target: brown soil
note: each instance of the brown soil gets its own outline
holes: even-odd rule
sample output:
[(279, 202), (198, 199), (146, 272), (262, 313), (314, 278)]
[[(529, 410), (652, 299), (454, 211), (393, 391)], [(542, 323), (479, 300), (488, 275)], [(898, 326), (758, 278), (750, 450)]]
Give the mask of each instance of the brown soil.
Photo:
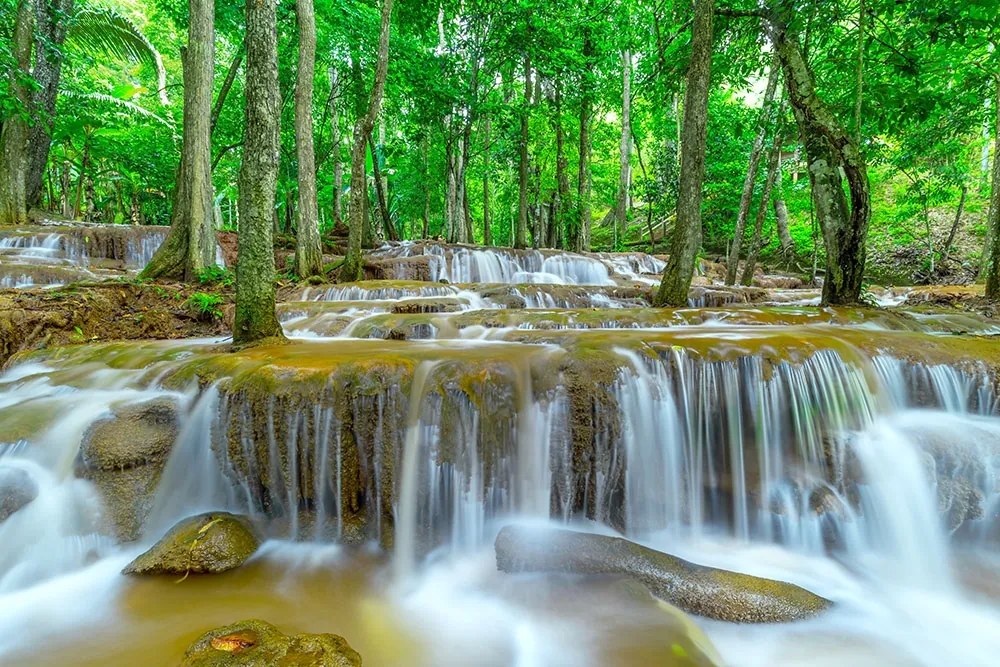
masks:
[[(53, 346), (96, 341), (146, 339), (164, 339), (215, 336), (226, 332), (222, 319), (200, 318), (185, 304), (191, 295), (206, 288), (180, 284), (147, 284), (119, 281), (107, 281), (96, 283), (80, 283), (56, 289), (0, 289), (0, 367), (16, 352)], [(221, 293), (228, 303), (231, 298)]]

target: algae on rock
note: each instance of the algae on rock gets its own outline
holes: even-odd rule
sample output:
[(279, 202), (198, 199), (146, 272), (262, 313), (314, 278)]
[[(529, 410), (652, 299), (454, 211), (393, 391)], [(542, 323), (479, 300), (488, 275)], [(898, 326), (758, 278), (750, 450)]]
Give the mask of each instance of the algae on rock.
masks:
[(259, 620), (246, 620), (209, 631), (201, 637), (186, 651), (180, 667), (360, 667), (362, 663), (361, 657), (342, 636), (331, 634), (308, 634), (286, 635), (269, 623)]
[(259, 546), (259, 540), (249, 522), (242, 517), (224, 512), (211, 512), (182, 520), (149, 550), (139, 556), (123, 569), (123, 574), (167, 574), (176, 575), (221, 573), (240, 566), (256, 552)]

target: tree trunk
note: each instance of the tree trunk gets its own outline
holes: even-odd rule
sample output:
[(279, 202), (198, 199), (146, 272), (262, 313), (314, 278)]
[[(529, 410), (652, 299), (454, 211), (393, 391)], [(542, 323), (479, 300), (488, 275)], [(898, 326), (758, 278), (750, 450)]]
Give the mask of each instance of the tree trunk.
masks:
[(493, 242), (491, 226), (490, 203), (490, 166), (491, 148), (490, 144), (491, 120), (487, 115), (484, 120), (484, 152), (483, 175), (483, 222), (484, 234), (483, 241), (484, 245), (491, 246)]
[(331, 139), (332, 143), (331, 152), (333, 163), (333, 228), (339, 228), (343, 221), (342, 212), (343, 170), (343, 164), (341, 152), (341, 137), (339, 109), (334, 92), (339, 85), (339, 78), (338, 71), (331, 67), (330, 76), (331, 94), (330, 98), (331, 114)]
[(352, 154), (351, 188), (350, 193), (350, 226), (348, 242), (348, 252), (340, 274), (340, 281), (357, 281), (363, 277), (363, 261), (361, 247), (365, 229), (365, 201), (367, 197), (367, 190), (365, 174), (365, 151), (366, 139), (373, 129), (380, 110), (385, 88), (389, 51), (390, 22), (393, 0), (382, 0), (379, 46), (374, 83), (371, 93), (367, 112), (358, 118), (354, 130)]
[(568, 170), (568, 160), (565, 153), (565, 132), (563, 127), (562, 110), (561, 82), (557, 80), (555, 90), (555, 115), (557, 156), (556, 157), (556, 174), (557, 188), (553, 214), (554, 223), (557, 227), (557, 237), (556, 246), (562, 248), (568, 247), (566, 236), (566, 210), (570, 200), (570, 188)]
[(30, 69), (34, 24), (33, 0), (20, 0), (17, 10), (11, 47), (12, 60), (20, 72), (10, 74), (9, 89), (12, 95), (16, 113), (5, 120), (0, 129), (0, 225), (19, 225), (28, 223), (27, 178), (29, 166), (29, 127), (25, 117), (30, 108), (30, 94), (25, 83)]
[(1000, 75), (996, 79), (996, 96), (994, 100), (994, 109), (996, 116), (994, 131), (994, 150), (991, 181), (991, 191), (987, 224), (987, 237), (985, 273), (986, 281), (985, 296), (992, 301), (1000, 301)]
[(224, 81), (212, 110), (210, 125), (210, 133), (214, 133), (216, 127), (227, 98), (234, 83), (245, 54), (245, 46), (241, 45), (229, 67), (226, 78)]
[(776, 133), (775, 140), (770, 153), (765, 182), (758, 208), (746, 262), (741, 276), (740, 283), (745, 286), (751, 285), (762, 244), (762, 233), (772, 191), (776, 178), (781, 147), (780, 127)]
[(960, 201), (958, 205), (955, 217), (946, 241), (942, 249), (942, 258), (941, 262), (942, 266), (948, 261), (952, 247), (960, 225), (966, 202), (968, 190), (968, 185), (964, 182), (961, 187)]
[(279, 158), (280, 104), (278, 84), (278, 70), (276, 4), (270, 0), (248, 0), (246, 4), (246, 62), (244, 146), (240, 171), (238, 176), (239, 206), (236, 300), (233, 339), (235, 344), (242, 345), (270, 337), (282, 337), (282, 331), (275, 313), (275, 272), (272, 230)]
[(74, 0), (36, 0), (36, 27), (34, 65), (32, 77), (38, 85), (32, 97), (32, 111), (34, 123), (29, 131), (28, 148), (28, 168), (26, 186), (27, 206), (38, 206), (41, 201), (43, 175), (47, 165), (51, 145), (52, 133), (63, 60), (63, 46), (68, 25), (73, 12)]
[(707, 112), (711, 70), (714, 0), (695, 0), (692, 30), (692, 53), (686, 79), (680, 179), (676, 222), (671, 241), (669, 258), (660, 287), (655, 300), (657, 305), (685, 307), (702, 237), (701, 207), (707, 133)]
[(427, 165), (428, 159), (429, 145), (428, 132), (426, 129), (421, 142), (422, 185), (424, 197), (424, 205), (422, 219), (422, 238), (426, 239), (429, 238), (430, 231), (429, 227), (430, 223), (431, 189), (429, 181), (429, 174)]
[(579, 157), (577, 187), (578, 205), (578, 214), (575, 249), (578, 252), (590, 251), (591, 229), (591, 190), (592, 184), (590, 167), (591, 153), (590, 117), (592, 110), (592, 102), (588, 93), (584, 93), (581, 103), (579, 125)]
[(866, 28), (866, 0), (860, 0), (858, 13), (858, 39), (856, 73), (855, 105), (854, 116), (855, 141), (860, 147), (862, 136), (863, 83)]
[(458, 214), (457, 183), (456, 170), (455, 139), (450, 118), (446, 123), (447, 141), (445, 154), (446, 160), (446, 172), (445, 176), (446, 188), (445, 215), (445, 239), (451, 243), (456, 242), (458, 232), (456, 222)]
[(73, 209), (73, 219), (79, 219), (82, 210), (84, 182), (90, 163), (90, 140), (91, 134), (90, 130), (85, 128), (84, 133), (84, 140), (79, 172), (76, 187), (75, 203)]
[(302, 279), (323, 274), (322, 249), (319, 228), (314, 141), (312, 121), (312, 111), (316, 53), (316, 29), (313, 0), (296, 0), (296, 12), (299, 36), (299, 47), (297, 77), (295, 92), (295, 134), (298, 164), (298, 223), (296, 232), (295, 272)]
[[(783, 16), (775, 15), (770, 18), (771, 39), (784, 70), (786, 88), (806, 151), (814, 209), (826, 248), (826, 271), (821, 302), (825, 305), (850, 305), (860, 302), (866, 255), (865, 245), (870, 218), (870, 197), (867, 170), (857, 144), (838, 122), (829, 109), (816, 93), (814, 76), (801, 51), (794, 35), (789, 34)], [(845, 196), (842, 173), (846, 175), (850, 201)], [(786, 4), (781, 9), (792, 11)]]
[(515, 232), (514, 247), (524, 249), (527, 245), (528, 221), (528, 189), (529, 169), (528, 156), (529, 120), (532, 89), (530, 59), (526, 53), (523, 60), (525, 84), (523, 104), (520, 115), (519, 157), (518, 168), (518, 211), (517, 224)]
[(731, 285), (736, 282), (739, 260), (745, 233), (745, 227), (749, 216), (756, 180), (768, 130), (770, 130), (773, 105), (780, 67), (779, 62), (772, 62), (762, 107), (758, 117), (756, 134), (753, 141), (747, 173), (744, 182), (735, 226), (733, 239), (728, 256), (727, 263), (726, 284)]
[(627, 50), (622, 53), (622, 75), (623, 85), (619, 175), (619, 179), (615, 212), (615, 221), (618, 240), (623, 241), (628, 222), (629, 204), (629, 187), (631, 176), (631, 166), (630, 162), (631, 148), (631, 93), (630, 89), (631, 77), (631, 53)]
[(778, 236), (782, 255), (786, 263), (791, 261), (794, 255), (794, 243), (790, 233), (788, 221), (788, 210), (784, 199), (782, 183), (783, 179), (782, 162), (779, 154), (774, 193), (772, 199)]
[(387, 204), (387, 197), (385, 191), (385, 185), (379, 164), (379, 154), (374, 143), (369, 136), (369, 148), (373, 164), (373, 175), (379, 212), (382, 223), (382, 227), (387, 239), (393, 241), (399, 241), (399, 236), (391, 220)]
[(183, 115), (183, 142), (172, 211), (170, 232), (141, 274), (148, 279), (164, 278), (193, 281), (205, 267), (214, 264), (216, 246), (213, 221), (213, 193), (211, 177), (211, 146), (210, 113), (212, 102), (214, 59), (214, 0), (189, 0), (189, 23), (188, 44), (182, 54), (185, 89)]

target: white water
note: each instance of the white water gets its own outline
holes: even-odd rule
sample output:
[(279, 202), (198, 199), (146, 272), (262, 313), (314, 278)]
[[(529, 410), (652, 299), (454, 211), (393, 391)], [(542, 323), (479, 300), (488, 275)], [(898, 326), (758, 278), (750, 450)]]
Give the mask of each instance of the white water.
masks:
[[(609, 429), (596, 435), (593, 496), (581, 500), (599, 519), (611, 521), (623, 502), (627, 530), (633, 537), (698, 562), (791, 581), (834, 599), (836, 609), (812, 621), (784, 626), (745, 628), (699, 620), (729, 665), (989, 665), (1000, 652), (1000, 615), (996, 601), (976, 599), (956, 575), (956, 557), (995, 547), (996, 508), (1000, 505), (1000, 419), (991, 385), (974, 369), (913, 365), (889, 357), (845, 358), (824, 350), (795, 365), (748, 357), (708, 363), (678, 346), (660, 353), (621, 342), (616, 396), (620, 407), (605, 423), (622, 422), (620, 439)], [(616, 617), (638, 624), (648, 620), (626, 605), (611, 604), (593, 581), (570, 580), (605, 616), (558, 607), (544, 596), (567, 597), (566, 589), (546, 594), (547, 578), (497, 574), (490, 542), (497, 528), (514, 518), (581, 520), (564, 493), (574, 482), (567, 431), (568, 396), (542, 390), (532, 362), (559, 351), (532, 346), (495, 381), (482, 406), (428, 392), (452, 357), (471, 342), (421, 344), (441, 357), (419, 364), (408, 394), (380, 393), (354, 405), (355, 414), (376, 414), (383, 438), (402, 437), (395, 561), (384, 575), (402, 583), (382, 600), (430, 643), (432, 653), (421, 665), (591, 665)], [(29, 647), (60, 641), (92, 625), (113, 629), (130, 585), (116, 573), (139, 548), (115, 546), (101, 521), (93, 485), (74, 476), (76, 453), (86, 427), (114, 405), (168, 395), (181, 403), (185, 423), (166, 465), (143, 545), (181, 517), (213, 507), (261, 513), (254, 490), (223, 475), (241, 476), (228, 459), (219, 462), (212, 433), (248, 407), (207, 390), (166, 391), (154, 382), (174, 361), (132, 370), (92, 363), (81, 367), (34, 364), (15, 367), (0, 378), (0, 419), (15, 407), (56, 408), (50, 426), (30, 442), (0, 444), (0, 466), (26, 471), (38, 485), (39, 497), (0, 525), (0, 661)], [(292, 413), (270, 404), (269, 469), (248, 472), (273, 481), (270, 512), (288, 522), (284, 534), (314, 543), (272, 545), (260, 555), (294, 572), (312, 562), (334, 567), (321, 525), (331, 522), (341, 537), (341, 425), (333, 411), (318, 403)], [(940, 516), (935, 485), (943, 465), (960, 466), (984, 497), (987, 518), (967, 521), (953, 537)], [(315, 477), (284, 476), (277, 453), (285, 453), (290, 468), (313, 456)], [(314, 502), (315, 530), (299, 523), (300, 498), (308, 487)], [(854, 465), (861, 483), (856, 502), (841, 490), (842, 476)], [(968, 454), (934, 459), (928, 468), (927, 449), (942, 441)], [(246, 460), (256, 461), (257, 445), (246, 414), (241, 444)], [(705, 334), (720, 338), (748, 335), (716, 326)], [(836, 447), (843, 469), (828, 466), (826, 447)], [(488, 415), (490, 407), (513, 406), (504, 418)], [(824, 512), (814, 510), (815, 493), (824, 493)], [(431, 532), (441, 536), (437, 550), (424, 541)], [(476, 343), (495, 346), (500, 359), (511, 344)], [(459, 426), (443, 430), (445, 413)], [(437, 455), (443, 450), (458, 452), (446, 462)]]

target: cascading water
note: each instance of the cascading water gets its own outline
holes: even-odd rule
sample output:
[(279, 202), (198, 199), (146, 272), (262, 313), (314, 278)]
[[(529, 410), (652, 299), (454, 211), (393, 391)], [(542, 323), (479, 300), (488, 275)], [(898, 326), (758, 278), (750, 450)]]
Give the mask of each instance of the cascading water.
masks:
[[(375, 282), (308, 290), (280, 310), (287, 330), (313, 337), (286, 346), (233, 353), (213, 342), (93, 344), (15, 362), (0, 378), (0, 544), (0, 663), (137, 664), (154, 652), (170, 665), (199, 631), (249, 615), (344, 635), (373, 665), (502, 665), (679, 664), (670, 644), (695, 637), (644, 595), (610, 580), (497, 574), (490, 541), (510, 521), (550, 522), (596, 532), (614, 531), (697, 562), (795, 582), (833, 599), (835, 609), (807, 623), (751, 630), (698, 620), (729, 665), (986, 665), (1000, 651), (998, 599), (972, 597), (969, 578), (988, 583), (997, 571), (988, 556), (1000, 541), (1000, 415), (994, 370), (960, 349), (978, 338), (945, 336), (950, 320), (797, 308), (644, 309), (634, 290), (573, 286), (572, 280), (647, 274), (659, 266), (641, 257), (540, 257), (533, 269), (570, 283), (552, 288)], [(246, 566), (221, 578), (137, 582), (116, 575), (125, 563), (181, 518), (213, 508), (248, 514), (271, 540)], [(95, 444), (139, 423), (138, 444), (158, 437), (172, 423), (164, 450), (114, 467)], [(914, 362), (914, 349), (961, 350), (955, 361)], [(122, 542), (121, 515), (137, 522), (136, 543)], [(82, 650), (76, 638), (84, 626), (103, 648)], [(454, 251), (423, 251), (453, 270)], [(962, 330), (988, 333), (995, 322), (960, 322)], [(4, 518), (3, 511), (16, 488), (22, 503)]]

